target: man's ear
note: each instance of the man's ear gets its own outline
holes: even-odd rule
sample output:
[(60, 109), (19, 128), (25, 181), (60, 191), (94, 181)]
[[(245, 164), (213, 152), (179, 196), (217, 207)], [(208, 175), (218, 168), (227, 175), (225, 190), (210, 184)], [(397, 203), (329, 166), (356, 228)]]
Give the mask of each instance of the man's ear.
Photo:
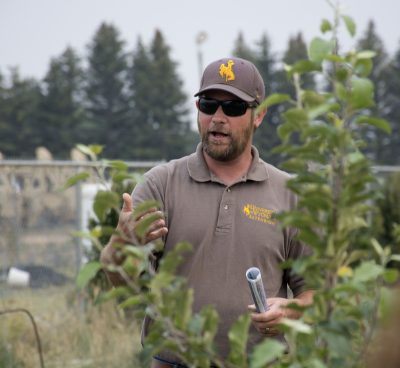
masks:
[(257, 128), (259, 127), (263, 120), (267, 112), (267, 109), (265, 108), (261, 110), (256, 110), (256, 111), (254, 119), (254, 127)]

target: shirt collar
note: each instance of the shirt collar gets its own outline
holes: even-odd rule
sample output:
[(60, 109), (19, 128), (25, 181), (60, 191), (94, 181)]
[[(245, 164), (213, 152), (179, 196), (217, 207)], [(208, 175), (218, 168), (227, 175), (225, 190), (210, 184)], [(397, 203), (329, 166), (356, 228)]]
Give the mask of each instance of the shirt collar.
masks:
[[(196, 152), (189, 156), (187, 166), (190, 177), (196, 181), (199, 182), (215, 181), (212, 176), (203, 155), (202, 145), (200, 142), (197, 147)], [(261, 158), (259, 157), (259, 153), (256, 147), (252, 146), (252, 154), (253, 160), (248, 172), (244, 180), (245, 181), (249, 180), (254, 181), (262, 181), (267, 180), (269, 176), (267, 167)]]

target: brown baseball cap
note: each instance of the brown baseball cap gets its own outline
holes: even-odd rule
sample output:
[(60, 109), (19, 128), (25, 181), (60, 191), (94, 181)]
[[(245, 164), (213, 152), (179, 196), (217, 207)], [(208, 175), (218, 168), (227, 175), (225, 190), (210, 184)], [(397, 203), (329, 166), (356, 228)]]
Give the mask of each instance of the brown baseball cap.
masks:
[(209, 64), (205, 69), (202, 76), (200, 90), (193, 96), (198, 96), (206, 91), (215, 90), (221, 90), (229, 92), (241, 99), (248, 102), (256, 101), (259, 105), (264, 100), (265, 96), (265, 88), (263, 79), (254, 64), (247, 60), (234, 57), (230, 57), (217, 60)]

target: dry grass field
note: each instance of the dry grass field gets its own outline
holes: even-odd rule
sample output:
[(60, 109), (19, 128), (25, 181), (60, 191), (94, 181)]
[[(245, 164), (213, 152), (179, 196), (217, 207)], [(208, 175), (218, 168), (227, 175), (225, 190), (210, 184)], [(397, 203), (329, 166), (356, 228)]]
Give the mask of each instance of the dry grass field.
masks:
[[(139, 328), (135, 322), (130, 321), (111, 303), (106, 303), (99, 306), (94, 306), (84, 302), (82, 296), (78, 293), (73, 285), (40, 289), (8, 289), (0, 284), (0, 311), (11, 309), (23, 308), (29, 310), (33, 316), (38, 326), (43, 352), (44, 363), (46, 368), (63, 368), (67, 367), (86, 368), (98, 367), (111, 368), (139, 367), (135, 362), (134, 354), (140, 349)], [(0, 368), (33, 368), (40, 367), (40, 363), (34, 331), (28, 317), (25, 313), (9, 313), (0, 315)]]

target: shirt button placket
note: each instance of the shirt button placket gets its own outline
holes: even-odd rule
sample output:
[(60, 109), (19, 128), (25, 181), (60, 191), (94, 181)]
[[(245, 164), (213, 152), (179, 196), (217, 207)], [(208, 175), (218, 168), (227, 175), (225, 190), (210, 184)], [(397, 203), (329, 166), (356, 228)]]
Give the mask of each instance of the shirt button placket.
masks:
[(232, 191), (229, 187), (224, 190), (222, 197), (222, 201), (220, 206), (220, 210), (217, 223), (217, 231), (226, 233), (230, 231), (231, 229), (233, 219), (232, 208)]

